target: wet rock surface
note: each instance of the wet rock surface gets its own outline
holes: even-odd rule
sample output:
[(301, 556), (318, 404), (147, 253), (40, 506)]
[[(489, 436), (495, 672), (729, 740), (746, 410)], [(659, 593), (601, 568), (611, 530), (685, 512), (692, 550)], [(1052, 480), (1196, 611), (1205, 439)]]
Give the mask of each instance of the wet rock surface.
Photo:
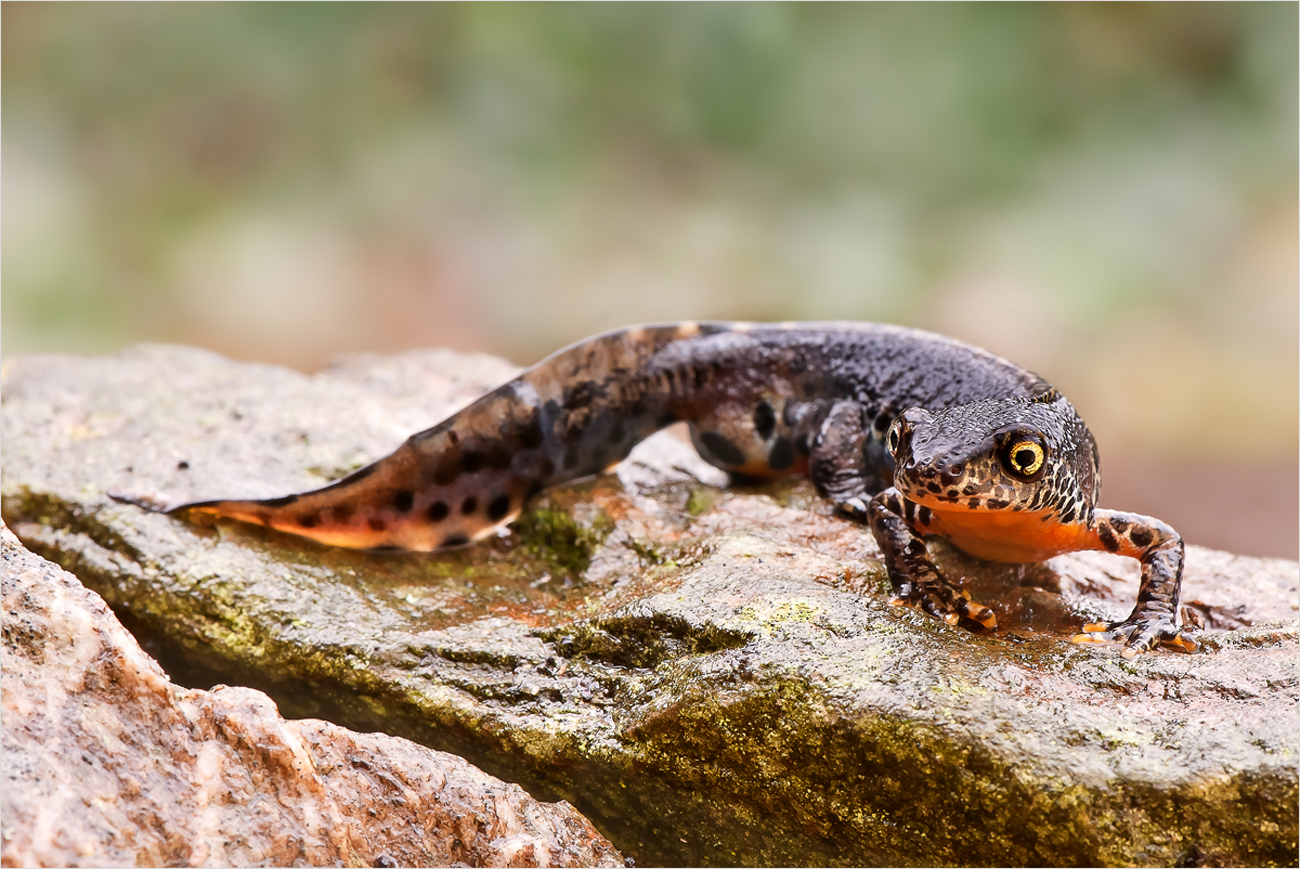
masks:
[(101, 598), (57, 566), (24, 550), (8, 529), (2, 529), (3, 575), (3, 866), (267, 865), (440, 866), (624, 865), (618, 853), (571, 806), (536, 802), (517, 786), (495, 779), (456, 757), (387, 735), (357, 733), (321, 720), (285, 721), (264, 693), (240, 686), (191, 691), (173, 684), (116, 619)]
[(934, 554), (1000, 617), (998, 633), (976, 636), (888, 604), (887, 582), (870, 534), (835, 516), (803, 480), (732, 490), (671, 433), (653, 437), (613, 474), (542, 495), (507, 536), (456, 553), (387, 556), (333, 550), (239, 523), (191, 523), (109, 500), (110, 489), (160, 498), (273, 496), (321, 485), (384, 453), (511, 374), (500, 361), (440, 352), (351, 359), (314, 377), (230, 361), (188, 348), (138, 347), (112, 358), (22, 357), (3, 363), (4, 516), (27, 547), (61, 564), (104, 597), (178, 679), (201, 688), (218, 681), (267, 689), (287, 716), (318, 716), (358, 730), (380, 730), (454, 752), (545, 799), (567, 798), (639, 864), (1294, 864), (1297, 841), (1297, 563), (1189, 549), (1184, 593), (1207, 625), (1199, 655), (1156, 653), (1125, 661), (1115, 650), (1066, 643), (1080, 623), (1127, 614), (1136, 592), (1136, 564), (1099, 553), (1080, 554), (1029, 567), (990, 566), (936, 543)]

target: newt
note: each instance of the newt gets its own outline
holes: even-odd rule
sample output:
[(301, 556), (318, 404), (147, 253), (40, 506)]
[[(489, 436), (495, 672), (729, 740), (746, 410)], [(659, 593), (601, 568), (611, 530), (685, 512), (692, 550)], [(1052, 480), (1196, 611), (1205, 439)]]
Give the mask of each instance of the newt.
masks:
[(211, 500), (178, 505), (167, 512), (198, 511), (262, 525), (334, 546), (374, 550), (430, 551), (468, 545), (510, 522), (540, 490), (604, 471), (626, 457), (636, 443), (672, 423), (687, 421), (692, 442), (704, 460), (740, 478), (770, 478), (804, 473), (841, 514), (868, 527), (880, 546), (897, 603), (974, 630), (996, 628), (996, 615), (942, 574), (926, 552), (926, 537), (942, 537), (976, 557), (1010, 563), (1035, 562), (1074, 551), (1101, 550), (1140, 560), (1141, 578), (1135, 607), (1125, 620), (1084, 625), (1075, 642), (1122, 644), (1125, 657), (1160, 646), (1191, 653), (1197, 644), (1183, 632), (1180, 593), (1185, 544), (1172, 527), (1151, 517), (1097, 507), (1101, 471), (1096, 440), (1070, 402), (1042, 378), (983, 349), (936, 334), (881, 323), (679, 323), (609, 331), (559, 351), (440, 423), (407, 439), (395, 452), (323, 488), (266, 500)]

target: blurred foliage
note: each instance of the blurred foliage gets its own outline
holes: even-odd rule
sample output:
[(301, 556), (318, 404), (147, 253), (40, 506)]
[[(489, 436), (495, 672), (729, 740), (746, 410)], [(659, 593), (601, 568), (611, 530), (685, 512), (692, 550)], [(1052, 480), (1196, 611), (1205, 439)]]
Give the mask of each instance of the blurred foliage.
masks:
[(440, 344), (507, 353), (523, 363), (596, 330), (635, 321), (692, 317), (889, 319), (944, 330), (1011, 356), (1058, 381), (1112, 438), (1188, 450), (1215, 449), (1223, 393), (1264, 404), (1259, 449), (1294, 454), (1296, 439), (1296, 292), (1297, 8), (1294, 3), (842, 4), (75, 4), (3, 5), (4, 350), (106, 350), (139, 339), (202, 342), (228, 353), (315, 368), (337, 351)]

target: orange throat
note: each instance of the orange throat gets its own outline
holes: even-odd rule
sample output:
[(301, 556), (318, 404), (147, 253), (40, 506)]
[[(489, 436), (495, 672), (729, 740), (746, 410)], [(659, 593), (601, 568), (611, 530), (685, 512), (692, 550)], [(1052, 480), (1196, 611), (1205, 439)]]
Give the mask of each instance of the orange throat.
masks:
[(930, 523), (923, 530), (947, 539), (963, 550), (978, 557), (999, 562), (1022, 563), (1039, 562), (1063, 553), (1091, 547), (1080, 544), (1088, 535), (1087, 525), (1080, 522), (1064, 524), (1048, 509), (1031, 512), (1004, 510), (972, 509), (945, 504), (941, 508), (926, 504), (931, 512)]

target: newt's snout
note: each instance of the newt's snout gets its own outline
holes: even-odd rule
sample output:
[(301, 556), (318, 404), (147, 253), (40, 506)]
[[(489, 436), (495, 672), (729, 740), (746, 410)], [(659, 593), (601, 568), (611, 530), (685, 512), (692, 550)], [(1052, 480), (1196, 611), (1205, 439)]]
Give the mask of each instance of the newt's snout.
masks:
[(953, 449), (952, 438), (944, 438), (933, 414), (920, 408), (910, 408), (899, 416), (889, 434), (887, 445), (895, 459), (896, 485), (905, 488), (917, 487), (933, 492), (944, 490), (957, 485), (964, 480), (968, 470), (966, 459), (970, 451), (963, 443), (963, 449)]
[(959, 462), (954, 462), (949, 456), (923, 456), (919, 457), (912, 455), (900, 468), (910, 476), (916, 479), (924, 481), (936, 481), (946, 484), (953, 484), (962, 478), (965, 472), (965, 465)]

